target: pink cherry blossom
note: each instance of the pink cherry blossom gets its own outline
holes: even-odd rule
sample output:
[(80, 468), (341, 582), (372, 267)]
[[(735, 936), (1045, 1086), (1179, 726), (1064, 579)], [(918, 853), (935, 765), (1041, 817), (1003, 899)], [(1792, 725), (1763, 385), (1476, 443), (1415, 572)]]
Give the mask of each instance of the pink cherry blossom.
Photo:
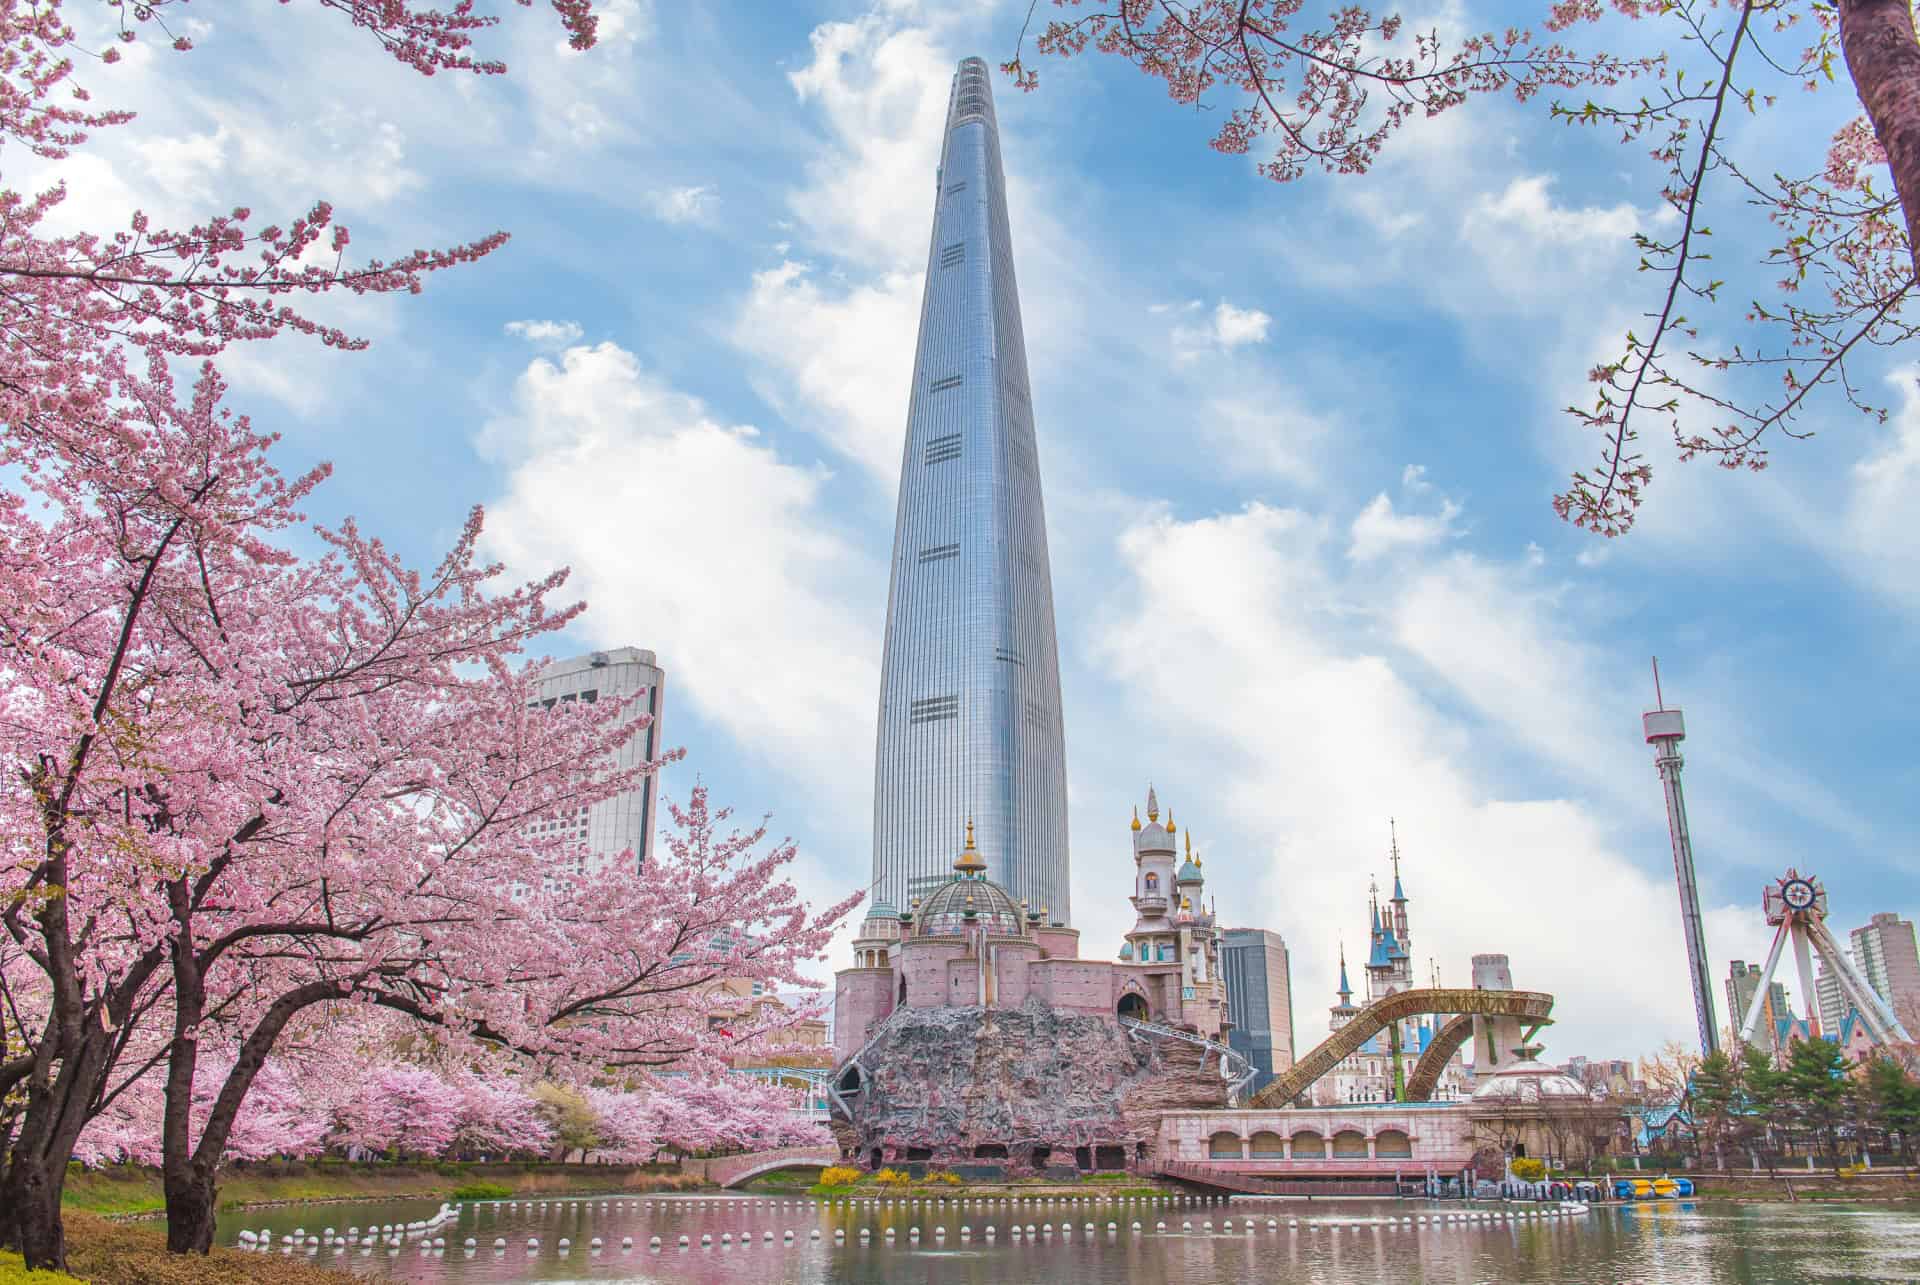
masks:
[[(729, 977), (794, 988), (852, 902), (813, 914), (785, 878), (794, 847), (736, 828), (696, 789), (663, 856), (642, 875), (628, 858), (595, 864), (535, 823), (630, 789), (659, 762), (620, 768), (615, 750), (646, 724), (631, 702), (540, 709), (531, 680), (542, 652), (583, 608), (560, 599), (565, 572), (519, 584), (477, 555), (484, 517), (476, 508), (439, 563), (419, 570), (354, 522), (312, 529), (300, 510), (329, 468), (286, 478), (271, 463), (275, 438), (234, 407), (213, 359), (230, 345), (301, 332), (346, 350), (362, 342), (306, 314), (300, 302), (328, 292), (417, 293), (432, 273), (480, 259), (505, 241), (499, 232), (450, 248), (351, 261), (348, 231), (325, 200), (278, 224), (232, 208), (172, 230), (125, 211), (116, 230), (55, 237), (44, 228), (65, 191), (0, 192), (0, 466), (15, 483), (0, 494), (0, 751), (10, 788), (0, 796), (1, 869), (0, 1243), (20, 1246), (30, 1267), (61, 1266), (60, 1184), (73, 1155), (159, 1157), (173, 1249), (204, 1251), (212, 1241), (215, 1177), (224, 1158), (309, 1148), (318, 1115), (358, 1144), (429, 1153), (460, 1145), (521, 1145), (539, 1132), (509, 1100), (485, 1106), (422, 1067), (393, 1069), (296, 1117), (287, 1110), (279, 1077), (300, 1074), (288, 1051), (358, 1038), (353, 1012), (377, 1011), (430, 1033), (440, 1065), (512, 1063), (498, 1074), (593, 1075), (717, 1067), (737, 1049), (775, 1047), (801, 1012), (738, 1013), (718, 983)], [(0, 0), (0, 141), (57, 163), (130, 116), (93, 103), (57, 0)], [(439, 10), (392, 0), (319, 0), (401, 64), (421, 73), (503, 71), (474, 42), (499, 19), (469, 0)], [(177, 3), (118, 6), (122, 40), (150, 37), (199, 58), (168, 24)], [(571, 46), (591, 46), (596, 23), (588, 0), (553, 0)]]

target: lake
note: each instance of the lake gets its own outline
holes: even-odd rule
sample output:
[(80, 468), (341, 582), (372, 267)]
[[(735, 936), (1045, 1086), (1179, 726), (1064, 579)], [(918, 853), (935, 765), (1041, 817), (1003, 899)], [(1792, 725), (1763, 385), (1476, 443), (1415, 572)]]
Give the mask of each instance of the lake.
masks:
[(1125, 1201), (1094, 1197), (1014, 1206), (1002, 1201), (826, 1205), (795, 1198), (613, 1195), (532, 1201), (470, 1203), (428, 1235), (445, 1238), (444, 1250), (409, 1235), (400, 1246), (337, 1243), (349, 1229), (430, 1219), (437, 1201), (355, 1202), (256, 1210), (222, 1216), (219, 1243), (233, 1245), (241, 1229), (274, 1233), (273, 1253), (289, 1252), (281, 1238), (299, 1228), (316, 1237), (333, 1228), (336, 1243), (291, 1249), (296, 1256), (382, 1281), (459, 1285), (511, 1282), (689, 1282), (702, 1285), (849, 1285), (950, 1282), (984, 1285), (1199, 1285), (1225, 1281), (1326, 1282), (1686, 1282), (1912, 1282), (1920, 1279), (1920, 1206), (1766, 1205), (1696, 1201), (1594, 1206), (1584, 1215), (1548, 1216), (1550, 1207), (1379, 1200), (1170, 1199)]

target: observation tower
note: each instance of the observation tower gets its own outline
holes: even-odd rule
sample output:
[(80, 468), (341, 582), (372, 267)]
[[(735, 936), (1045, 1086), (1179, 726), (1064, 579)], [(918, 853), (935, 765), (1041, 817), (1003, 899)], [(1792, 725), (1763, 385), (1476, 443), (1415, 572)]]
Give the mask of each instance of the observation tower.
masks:
[(1720, 1048), (1690, 835), (1681, 780), (1683, 759), (1678, 746), (1685, 737), (1682, 711), (1665, 707), (1655, 657), (1653, 671), (1656, 690), (1656, 709), (1643, 714), (1644, 739), (1655, 747), (1655, 765), (1663, 785), (1698, 1029), (1703, 1056)]

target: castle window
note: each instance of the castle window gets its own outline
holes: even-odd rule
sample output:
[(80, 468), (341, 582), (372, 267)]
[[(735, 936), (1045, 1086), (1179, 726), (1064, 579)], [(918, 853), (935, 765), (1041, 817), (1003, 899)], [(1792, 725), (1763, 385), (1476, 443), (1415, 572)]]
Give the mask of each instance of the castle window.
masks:
[(1148, 893), (1153, 893), (1158, 891), (1158, 879), (1157, 874), (1149, 872), (1145, 877), (1145, 888)]

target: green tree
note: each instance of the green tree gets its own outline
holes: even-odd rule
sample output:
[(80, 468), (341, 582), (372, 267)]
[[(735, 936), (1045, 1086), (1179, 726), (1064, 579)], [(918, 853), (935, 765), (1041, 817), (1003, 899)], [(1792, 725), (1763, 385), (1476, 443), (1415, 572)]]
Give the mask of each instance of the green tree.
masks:
[(1837, 1044), (1825, 1039), (1795, 1039), (1791, 1045), (1786, 1066), (1781, 1076), (1784, 1106), (1796, 1124), (1825, 1146), (1838, 1169), (1839, 1163), (1837, 1140), (1838, 1127), (1851, 1115), (1851, 1086), (1846, 1075), (1853, 1067)]
[(1874, 1127), (1888, 1134), (1890, 1144), (1894, 1135), (1898, 1135), (1900, 1152), (1911, 1161), (1915, 1134), (1920, 1133), (1920, 1083), (1901, 1065), (1889, 1058), (1879, 1056), (1868, 1065), (1864, 1097), (1867, 1105), (1867, 1115)]
[(1747, 1045), (1742, 1049), (1739, 1073), (1743, 1106), (1740, 1135), (1743, 1141), (1756, 1144), (1767, 1154), (1769, 1170), (1773, 1165), (1773, 1135), (1775, 1128), (1784, 1124), (1783, 1109), (1785, 1086), (1782, 1072), (1775, 1068), (1769, 1056), (1756, 1046)]
[(541, 1114), (554, 1131), (554, 1159), (563, 1160), (576, 1151), (580, 1151), (582, 1160), (600, 1144), (598, 1117), (584, 1095), (569, 1087), (544, 1081), (534, 1087), (533, 1094)]
[(1717, 1168), (1725, 1169), (1724, 1147), (1730, 1140), (1736, 1115), (1742, 1104), (1741, 1071), (1725, 1051), (1717, 1050), (1704, 1057), (1694, 1070), (1689, 1087), (1689, 1110), (1702, 1148), (1711, 1147)]

